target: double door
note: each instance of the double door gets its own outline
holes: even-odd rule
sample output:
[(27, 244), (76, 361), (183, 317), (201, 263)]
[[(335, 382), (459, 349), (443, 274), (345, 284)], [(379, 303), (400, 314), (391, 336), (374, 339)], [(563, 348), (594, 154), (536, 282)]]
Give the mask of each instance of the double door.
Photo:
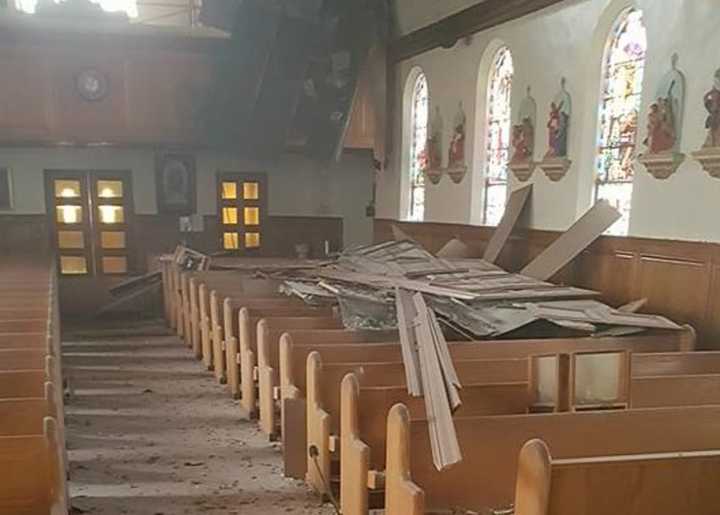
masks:
[(98, 171), (62, 171), (46, 171), (46, 203), (51, 231), (51, 242), (57, 255), (59, 272), (63, 276), (83, 276), (120, 275), (127, 274), (130, 269), (130, 239), (132, 216), (132, 192), (129, 172)]

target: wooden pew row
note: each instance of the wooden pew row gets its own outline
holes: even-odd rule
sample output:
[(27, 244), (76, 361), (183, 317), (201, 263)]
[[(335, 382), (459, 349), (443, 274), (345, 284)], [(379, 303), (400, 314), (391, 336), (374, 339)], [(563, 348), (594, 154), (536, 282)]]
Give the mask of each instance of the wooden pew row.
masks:
[[(404, 405), (396, 405), (391, 410), (388, 418), (385, 514), (390, 515), (403, 515), (442, 511), (457, 507), (469, 510), (483, 510), (507, 507), (512, 503), (519, 453), (526, 441), (536, 438), (544, 440), (553, 450), (553, 455), (559, 459), (595, 458), (639, 454), (694, 452), (720, 449), (720, 406), (710, 406), (551, 414), (460, 417), (454, 420), (463, 455), (463, 461), (440, 473), (433, 466), (426, 420), (411, 420), (409, 410)], [(342, 511), (346, 515), (350, 515), (356, 511)]]
[(0, 513), (66, 515), (68, 511), (67, 485), (65, 479), (68, 467), (64, 436), (64, 408), (60, 362), (59, 316), (57, 309), (56, 279), (44, 269), (28, 270), (23, 272), (43, 280), (17, 288), (0, 289), (1, 309), (7, 315), (0, 318), (0, 469), (7, 471), (0, 482)]
[[(333, 318), (334, 314), (331, 308), (313, 307), (288, 298), (276, 299), (255, 299), (251, 298), (236, 301), (226, 298), (223, 304), (224, 308), (224, 321), (225, 325), (221, 332), (224, 339), (221, 349), (225, 349), (225, 371), (232, 395), (236, 398), (240, 398), (242, 369), (253, 370), (253, 363), (247, 363), (243, 366), (241, 348), (250, 349), (250, 352), (243, 355), (252, 359), (257, 353), (257, 324), (262, 318), (293, 317)], [(243, 305), (239, 309), (235, 309), (235, 303)]]
[[(292, 440), (284, 439), (283, 444), (286, 472), (291, 477), (304, 477), (305, 457), (305, 441), (298, 445), (299, 436), (296, 427), (306, 427), (305, 378), (307, 357), (314, 349), (320, 352), (323, 363), (361, 363), (402, 361), (401, 350), (398, 342), (359, 344), (351, 339), (343, 341), (315, 341), (309, 344), (295, 342), (294, 332), (282, 336), (280, 344), (280, 386), (282, 434), (292, 434)], [(593, 339), (587, 338), (544, 340), (492, 341), (450, 344), (454, 359), (490, 359), (525, 358), (536, 353), (546, 353), (574, 348), (621, 350), (630, 348), (641, 352), (677, 350), (681, 348), (692, 348), (695, 334), (689, 330), (681, 333), (670, 333), (660, 336), (637, 336), (620, 339), (616, 338)], [(299, 461), (297, 453), (302, 453)]]
[[(282, 418), (282, 382), (280, 378), (281, 358), (282, 351), (281, 346), (284, 338), (292, 338), (293, 342), (323, 344), (327, 342), (342, 344), (366, 344), (386, 341), (397, 336), (397, 332), (393, 330), (389, 331), (359, 330), (353, 331), (344, 329), (338, 319), (338, 326), (334, 328), (306, 329), (298, 327), (294, 328), (289, 326), (281, 319), (266, 319), (265, 325), (258, 323), (257, 359), (258, 393), (258, 405), (261, 429), (272, 439), (282, 434), (283, 429)], [(270, 329), (267, 322), (273, 320), (274, 328)]]
[[(238, 272), (216, 271), (208, 271), (206, 272), (183, 272), (180, 277), (181, 297), (183, 309), (183, 318), (185, 325), (184, 333), (187, 344), (195, 350), (196, 356), (200, 357), (199, 346), (201, 312), (200, 285), (205, 285), (202, 296), (216, 292), (216, 302), (221, 302), (221, 298), (226, 294), (240, 293), (245, 296), (255, 296), (259, 297), (276, 295), (278, 284), (275, 280), (256, 279)], [(215, 308), (217, 317), (221, 316), (220, 306), (216, 304)], [(217, 318), (213, 323), (221, 323)], [(213, 306), (209, 306), (212, 313)]]
[[(353, 450), (359, 448), (367, 449), (374, 459), (385, 456), (384, 435), (382, 431), (384, 413), (387, 413), (388, 405), (368, 395), (368, 389), (355, 386), (357, 380), (354, 373), (347, 376), (348, 384), (343, 384), (343, 405), (341, 410), (343, 423), (347, 420), (355, 422), (347, 428), (342, 427), (340, 433), (341, 446), (348, 445), (348, 449), (341, 449), (341, 491), (351, 491), (349, 498), (342, 498), (344, 512), (357, 513), (368, 501), (357, 502), (363, 491), (354, 490), (357, 476), (372, 478), (376, 473), (368, 472), (365, 466), (366, 456), (354, 454)], [(640, 408), (681, 407), (711, 405), (720, 405), (720, 374), (685, 375), (678, 375), (641, 377), (633, 379), (631, 401), (628, 406), (636, 409)], [(408, 407), (413, 418), (423, 418), (425, 414), (423, 405), (413, 399), (408, 402), (403, 401)], [(312, 434), (313, 428), (311, 409), (309, 405), (308, 410), (308, 434)], [(384, 464), (370, 463), (378, 470), (382, 470)], [(350, 431), (351, 438), (343, 439), (344, 431)], [(562, 385), (558, 384), (558, 400), (562, 389)], [(313, 376), (308, 364), (308, 378)], [(461, 393), (464, 402), (466, 392)], [(375, 486), (370, 478), (368, 484)], [(458, 415), (468, 415), (460, 411)], [(529, 400), (535, 398), (531, 393)], [(469, 402), (477, 402), (471, 398)], [(312, 474), (308, 474), (312, 481)]]
[[(240, 364), (241, 348), (249, 348), (256, 352), (257, 342), (257, 322), (264, 317), (333, 317), (333, 311), (325, 309), (314, 308), (296, 299), (284, 296), (280, 297), (241, 297), (237, 295), (233, 297), (225, 297), (217, 307), (220, 311), (216, 312), (211, 319), (217, 338), (222, 346), (226, 347), (225, 357), (221, 356), (223, 363), (223, 372), (227, 375), (231, 374), (230, 368)], [(239, 371), (233, 370), (232, 375), (237, 378), (242, 372), (242, 366)], [(232, 349), (227, 349), (228, 343), (232, 343)]]
[[(259, 377), (258, 362), (259, 348), (263, 348), (263, 358), (272, 361), (271, 353), (273, 348), (277, 349), (277, 345), (271, 343), (279, 341), (281, 335), (285, 332), (292, 329), (312, 331), (308, 336), (315, 339), (317, 333), (323, 330), (343, 330), (342, 320), (333, 316), (327, 317), (265, 317), (259, 320), (256, 325), (256, 336), (254, 340), (241, 337), (240, 343), (241, 381), (241, 404), (252, 419), (259, 415), (258, 400)], [(248, 330), (252, 323), (249, 313), (243, 310), (240, 319), (240, 334), (251, 334)], [(264, 373), (263, 382), (266, 387), (270, 389), (270, 398), (272, 403), (272, 379)], [(271, 435), (273, 426), (266, 426), (262, 423), (260, 428), (271, 429), (265, 433)]]
[[(360, 363), (323, 363), (319, 352), (313, 350), (307, 360), (307, 444), (306, 449), (313, 447), (318, 451), (311, 456), (307, 454), (307, 481), (316, 491), (326, 495), (330, 486), (327, 482), (332, 472), (331, 461), (337, 461), (341, 452), (338, 443), (342, 437), (341, 410), (341, 384), (346, 374), (357, 379), (359, 391), (359, 403), (352, 411), (363, 414), (360, 424), (366, 427), (379, 427), (383, 438), (387, 411), (396, 403), (403, 403), (411, 406), (413, 413), (425, 416), (425, 405), (423, 397), (411, 397), (407, 391), (403, 362)], [(478, 359), (454, 360), (457, 373), (463, 385), (461, 393), (462, 405), (455, 414), (459, 416), (465, 415), (525, 413), (532, 408), (534, 401), (528, 381), (530, 358), (518, 359)], [(369, 418), (378, 417), (380, 424), (374, 424)]]
[(720, 450), (713, 450), (683, 453), (643, 454), (553, 460), (547, 445), (541, 440), (535, 439), (526, 443), (520, 452), (515, 490), (515, 512), (519, 515), (599, 515), (627, 513), (631, 510), (633, 515), (672, 515), (681, 514), (709, 515), (717, 513), (720, 506), (720, 491), (717, 487), (717, 479), (720, 475)]
[[(202, 328), (203, 339), (207, 333), (209, 338), (208, 342), (203, 341), (202, 348), (209, 347), (212, 357), (213, 370), (218, 381), (223, 383), (227, 380), (229, 363), (228, 362), (229, 353), (227, 349), (228, 338), (225, 333), (225, 329), (228, 324), (232, 330), (231, 334), (235, 333), (233, 326), (243, 324), (237, 318), (226, 321), (223, 315), (223, 307), (219, 300), (226, 294), (212, 290), (209, 299), (209, 305), (210, 309), (206, 326)], [(284, 307), (289, 308), (297, 305), (285, 298), (267, 297), (253, 297), (243, 296), (243, 300), (247, 305), (257, 309), (267, 309)], [(244, 294), (228, 293), (239, 299)], [(254, 335), (254, 326), (251, 333)]]

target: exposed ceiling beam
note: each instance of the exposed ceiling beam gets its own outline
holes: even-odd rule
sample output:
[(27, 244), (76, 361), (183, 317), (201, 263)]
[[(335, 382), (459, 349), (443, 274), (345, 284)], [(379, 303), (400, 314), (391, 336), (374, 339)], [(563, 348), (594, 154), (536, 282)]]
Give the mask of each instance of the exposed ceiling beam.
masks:
[(521, 17), (562, 2), (566, 0), (487, 0), (399, 38), (391, 44), (389, 57), (394, 62), (398, 62), (439, 47), (451, 47), (461, 38)]

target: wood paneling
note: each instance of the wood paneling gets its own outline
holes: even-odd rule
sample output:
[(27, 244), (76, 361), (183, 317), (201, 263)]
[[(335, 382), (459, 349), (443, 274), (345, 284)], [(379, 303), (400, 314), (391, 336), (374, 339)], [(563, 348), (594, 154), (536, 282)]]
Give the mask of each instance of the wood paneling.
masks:
[[(203, 126), (201, 115), (210, 95), (218, 64), (218, 59), (210, 54), (148, 46), (140, 50), (120, 46), (59, 44), (54, 46), (4, 44), (0, 39), (0, 144), (9, 145), (74, 143), (78, 144), (101, 143), (140, 145), (163, 145), (186, 144), (203, 146), (209, 144)], [(85, 69), (96, 69), (108, 79), (108, 94), (99, 101), (87, 101), (80, 96), (76, 88), (76, 76)]]
[(349, 125), (345, 135), (344, 144), (344, 148), (357, 149), (373, 149), (374, 145), (375, 131), (375, 121), (374, 108), (370, 82), (369, 67), (366, 67), (365, 72), (360, 75), (351, 113)]
[[(642, 298), (649, 298), (643, 311), (666, 315), (678, 322), (691, 324), (697, 330), (701, 348), (720, 349), (720, 244), (715, 243), (602, 236), (554, 278), (554, 282), (567, 283), (600, 291), (607, 302), (613, 305), (619, 305)], [(436, 251), (454, 236), (482, 251), (494, 228), (453, 224), (393, 222), (389, 220), (375, 220), (375, 241), (392, 239), (391, 224), (396, 223), (407, 233), (432, 251)], [(550, 231), (522, 230), (515, 233), (501, 256), (499, 264), (508, 270), (517, 271), (557, 237), (560, 233)]]

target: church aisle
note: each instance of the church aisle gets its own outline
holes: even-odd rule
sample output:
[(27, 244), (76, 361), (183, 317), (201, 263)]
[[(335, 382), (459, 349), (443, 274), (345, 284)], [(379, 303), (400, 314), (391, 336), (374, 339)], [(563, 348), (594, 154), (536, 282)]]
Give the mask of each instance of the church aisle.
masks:
[(280, 450), (260, 433), (255, 422), (243, 421), (237, 401), (231, 399), (223, 386), (218, 385), (174, 335), (122, 338), (71, 338), (63, 344), (64, 363), (75, 394), (67, 404), (67, 434), (71, 467), (71, 495), (74, 512), (109, 515), (254, 514), (331, 514), (331, 506), (321, 506), (317, 497), (309, 492), (303, 483), (282, 478)]

